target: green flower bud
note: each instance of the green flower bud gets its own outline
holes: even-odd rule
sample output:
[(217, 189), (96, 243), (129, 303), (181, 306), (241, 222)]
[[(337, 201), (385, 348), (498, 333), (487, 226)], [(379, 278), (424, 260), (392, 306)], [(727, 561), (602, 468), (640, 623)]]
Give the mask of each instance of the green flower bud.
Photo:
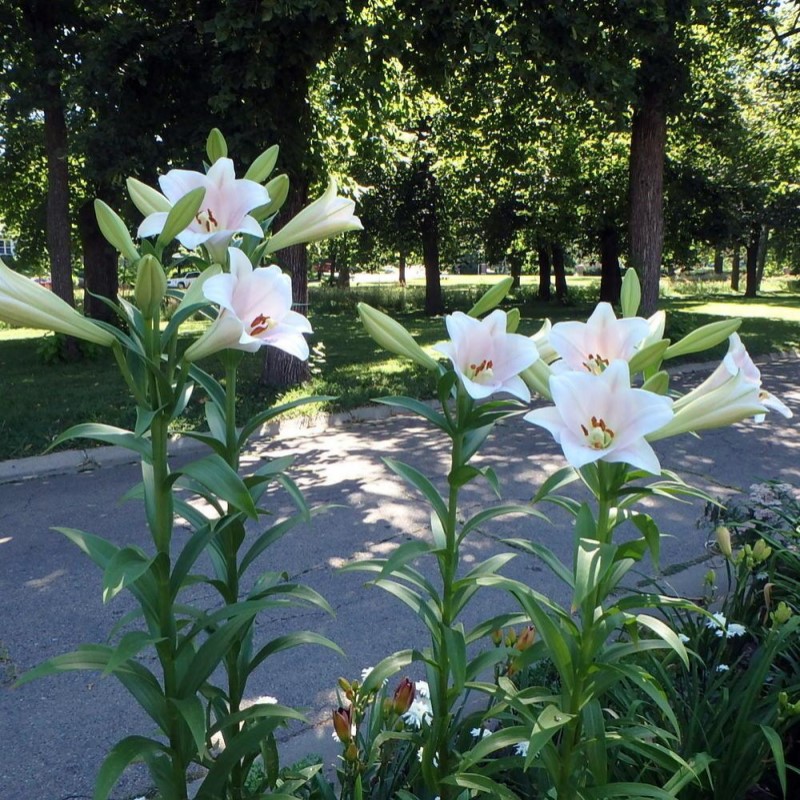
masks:
[(634, 354), (629, 363), (630, 374), (633, 375), (636, 373), (643, 372), (650, 367), (660, 366), (664, 353), (669, 348), (669, 341), (661, 339), (646, 346)]
[(542, 358), (538, 358), (532, 365), (521, 372), (520, 376), (529, 388), (545, 399), (551, 400), (549, 381), (552, 373), (549, 367)]
[(272, 172), (277, 161), (279, 150), (278, 145), (273, 145), (258, 156), (245, 173), (244, 178), (250, 180), (260, 183), (267, 179)]
[(489, 289), (482, 296), (469, 311), (468, 315), (476, 318), (493, 309), (504, 299), (513, 284), (513, 278), (509, 276), (500, 280)]
[(506, 333), (515, 333), (517, 330), (521, 320), (521, 315), (518, 308), (511, 308), (506, 315)]
[(642, 389), (649, 391), (655, 394), (666, 395), (669, 389), (669, 374), (663, 370), (656, 373), (646, 380), (642, 386)]
[(213, 128), (209, 134), (206, 145), (206, 150), (210, 164), (214, 164), (218, 159), (227, 157), (228, 151), (227, 144), (221, 131), (217, 128)]
[(770, 618), (774, 626), (785, 624), (793, 615), (793, 611), (789, 605), (785, 602), (781, 601), (775, 611), (770, 613)]
[(161, 264), (154, 256), (148, 254), (141, 258), (137, 265), (137, 273), (134, 294), (137, 306), (146, 318), (154, 318), (159, 315), (161, 303), (166, 293), (167, 287), (167, 281), (165, 273)]
[(730, 530), (724, 526), (719, 526), (715, 532), (715, 536), (718, 547), (723, 556), (729, 559), (732, 557), (732, 550)]
[(168, 244), (191, 223), (198, 213), (205, 195), (205, 188), (199, 187), (184, 195), (170, 210), (162, 231), (157, 238), (157, 246), (163, 247)]
[(120, 217), (105, 203), (97, 198), (93, 203), (99, 228), (106, 240), (128, 260), (135, 263), (139, 258), (139, 253), (134, 244), (126, 226)]
[(393, 353), (406, 357), (428, 369), (438, 369), (438, 363), (422, 349), (413, 337), (404, 327), (387, 315), (364, 303), (359, 303), (357, 307), (360, 318), (367, 332), (379, 345)]
[(639, 279), (636, 271), (632, 268), (628, 268), (623, 278), (620, 298), (623, 317), (635, 317), (641, 302), (641, 289)]
[(158, 212), (169, 212), (172, 206), (165, 196), (151, 187), (133, 178), (128, 178), (126, 182), (129, 195), (136, 208), (145, 216)]
[(711, 348), (724, 341), (741, 326), (742, 320), (737, 318), (730, 320), (723, 320), (707, 324), (691, 332), (677, 342), (669, 346), (664, 353), (664, 358), (667, 359), (703, 351)]
[(285, 174), (280, 174), (267, 183), (265, 187), (270, 197), (270, 202), (263, 206), (260, 206), (250, 211), (250, 215), (260, 222), (278, 212), (282, 207), (287, 199), (290, 186), (289, 177)]

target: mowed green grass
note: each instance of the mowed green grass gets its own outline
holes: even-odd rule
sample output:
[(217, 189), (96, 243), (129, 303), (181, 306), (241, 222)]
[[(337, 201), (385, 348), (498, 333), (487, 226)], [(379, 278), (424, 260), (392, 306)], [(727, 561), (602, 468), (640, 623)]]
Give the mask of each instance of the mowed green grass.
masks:
[[(427, 318), (418, 310), (425, 290), (414, 282), (406, 292), (389, 284), (357, 286), (348, 291), (312, 286), (310, 317), (315, 332), (310, 339), (312, 350), (323, 344), (324, 358), (312, 358), (314, 375), (310, 384), (281, 393), (260, 386), (261, 356), (245, 357), (240, 378), (240, 413), (245, 416), (280, 401), (311, 394), (337, 396), (336, 400), (321, 407), (308, 407), (304, 413), (350, 409), (367, 404), (371, 398), (400, 393), (421, 397), (433, 395), (433, 375), (380, 349), (363, 331), (354, 308), (359, 299), (383, 307), (405, 325), (426, 348), (446, 337), (443, 318)], [(73, 424), (90, 421), (131, 428), (134, 418), (129, 398), (110, 353), (100, 350), (94, 357), (75, 363), (45, 364), (37, 352), (43, 333), (34, 330), (0, 328), (0, 459), (42, 454), (58, 434)], [(744, 320), (741, 331), (752, 353), (758, 354), (800, 347), (800, 296), (786, 291), (784, 285), (768, 286), (762, 297), (750, 302), (705, 287), (701, 297), (675, 293), (665, 297), (663, 305), (668, 310), (668, 335), (674, 340), (700, 324), (722, 317), (742, 316)], [(522, 316), (520, 333), (535, 333), (543, 319), (586, 319), (596, 300), (597, 278), (570, 278), (573, 300), (570, 305), (544, 304), (533, 299), (536, 278), (524, 280), (522, 291), (508, 298), (503, 307), (519, 306)], [(443, 279), (447, 308), (466, 310), (497, 276), (454, 276)], [(204, 428), (200, 397), (192, 401), (179, 429)], [(215, 372), (218, 363), (212, 357), (203, 367)], [(196, 335), (199, 323), (186, 336)]]

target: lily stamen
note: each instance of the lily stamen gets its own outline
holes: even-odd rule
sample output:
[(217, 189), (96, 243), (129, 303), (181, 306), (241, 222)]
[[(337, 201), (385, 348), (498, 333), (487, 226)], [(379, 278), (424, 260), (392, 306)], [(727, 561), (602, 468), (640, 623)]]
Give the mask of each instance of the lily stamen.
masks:
[(483, 374), (483, 377), (490, 377), (493, 373), (493, 361), (490, 359), (485, 359), (479, 364), (470, 364), (469, 367), (471, 379), (476, 380)]
[(615, 434), (613, 430), (607, 426), (605, 422), (602, 418), (598, 419), (595, 415), (591, 417), (591, 428), (587, 428), (584, 424), (580, 425), (582, 431), (587, 440), (588, 445), (594, 449), (606, 449), (613, 441)]
[(609, 359), (602, 357), (598, 352), (597, 354), (589, 353), (587, 357), (587, 361), (583, 361), (583, 366), (590, 372), (594, 374), (600, 374), (609, 366)]
[(263, 314), (259, 314), (252, 320), (250, 327), (250, 335), (257, 336), (269, 330), (275, 326), (275, 322), (268, 316)]
[(204, 228), (207, 233), (211, 233), (218, 230), (219, 225), (210, 208), (207, 209), (198, 213), (195, 218), (198, 223)]

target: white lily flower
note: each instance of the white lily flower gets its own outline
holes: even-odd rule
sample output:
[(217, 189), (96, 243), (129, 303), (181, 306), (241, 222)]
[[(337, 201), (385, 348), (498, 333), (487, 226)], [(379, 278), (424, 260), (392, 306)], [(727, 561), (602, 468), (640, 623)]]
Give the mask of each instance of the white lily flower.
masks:
[[(251, 180), (235, 178), (233, 161), (228, 158), (220, 158), (210, 168), (207, 174), (195, 171), (174, 169), (159, 178), (159, 184), (168, 202), (173, 205), (189, 192), (199, 188), (206, 189), (201, 209), (187, 228), (177, 236), (183, 246), (192, 250), (204, 244), (213, 261), (223, 262), (226, 249), (235, 233), (245, 233), (262, 238), (263, 232), (258, 222), (248, 212), (269, 202), (268, 192), (263, 186)], [(168, 215), (168, 211), (157, 211), (145, 217), (138, 230), (138, 237), (143, 238), (159, 234), (163, 229)]]
[(553, 376), (550, 381), (550, 389), (555, 406), (535, 410), (525, 415), (524, 420), (548, 429), (560, 445), (568, 462), (576, 469), (594, 461), (624, 462), (653, 474), (660, 474), (660, 465), (657, 456), (644, 437), (667, 424), (673, 416), (671, 399), (645, 390), (631, 388), (629, 367), (626, 361), (617, 359), (598, 375), (585, 372), (569, 372)]
[(402, 719), (410, 726), (417, 729), (421, 728), (423, 724), (430, 725), (433, 718), (433, 712), (431, 703), (429, 698), (416, 696), (408, 710), (402, 715)]
[(328, 238), (342, 232), (364, 229), (358, 217), (354, 215), (355, 205), (354, 201), (338, 195), (336, 182), (331, 178), (324, 194), (297, 214), (269, 239), (266, 248), (267, 254), (296, 244), (313, 242)]
[[(554, 325), (549, 335), (549, 342), (562, 359), (552, 366), (557, 371), (574, 370), (600, 374), (613, 360), (621, 359), (628, 362), (651, 333), (651, 326), (648, 320), (638, 317), (617, 319), (611, 305), (606, 302), (600, 302), (586, 323), (575, 321), (561, 322)], [(657, 322), (653, 321), (653, 332), (657, 332)]]
[(524, 381), (519, 377), (519, 373), (534, 363), (539, 356), (536, 346), (531, 339), (523, 335), (507, 333), (507, 320), (505, 311), (497, 309), (480, 321), (461, 312), (457, 312), (444, 318), (451, 341), (438, 344), (434, 348), (450, 359), (468, 394), (475, 399), (482, 399), (499, 392), (507, 392), (527, 403), (530, 399), (530, 392)]
[[(758, 368), (754, 363), (737, 333), (733, 333), (729, 338), (729, 349), (722, 362), (712, 374), (698, 389), (704, 389), (709, 390), (721, 386), (733, 375), (740, 371), (745, 380), (758, 388), (758, 395), (759, 401), (764, 407), (778, 412), (786, 418), (791, 418), (793, 415), (790, 409), (776, 397), (762, 388), (761, 374)], [(765, 414), (757, 414), (755, 418), (757, 422), (763, 421)]]
[(0, 320), (14, 326), (25, 327), (48, 330), (71, 336), (103, 346), (109, 346), (116, 340), (113, 335), (82, 315), (51, 291), (38, 284), (29, 278), (10, 269), (0, 259)]
[(215, 352), (228, 348), (254, 352), (264, 345), (271, 345), (303, 360), (308, 359), (309, 349), (303, 334), (313, 332), (309, 322), (303, 315), (291, 310), (292, 301), (291, 280), (275, 265), (254, 269), (246, 255), (240, 249), (229, 248), (230, 272), (212, 276), (203, 283), (203, 293), (208, 300), (220, 306), (220, 314), (207, 330), (185, 353), (188, 361), (195, 361)]
[[(740, 370), (733, 375), (718, 369), (713, 376), (699, 386), (679, 399), (674, 406), (675, 415), (668, 424), (648, 435), (648, 441), (654, 441), (684, 433), (726, 426), (750, 417), (763, 414), (766, 409), (760, 398), (760, 390), (758, 385), (747, 379)], [(723, 383), (715, 385), (718, 377), (722, 377)]]

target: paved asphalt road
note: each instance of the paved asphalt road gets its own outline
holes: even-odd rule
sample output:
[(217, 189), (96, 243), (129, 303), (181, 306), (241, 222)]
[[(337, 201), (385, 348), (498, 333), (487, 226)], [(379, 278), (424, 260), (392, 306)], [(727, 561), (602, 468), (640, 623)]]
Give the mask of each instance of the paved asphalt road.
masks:
[[(148, 545), (140, 506), (119, 500), (138, 479), (137, 465), (123, 464), (5, 482), (0, 489), (0, 800), (53, 800), (90, 797), (97, 768), (113, 743), (129, 733), (152, 733), (152, 726), (113, 680), (89, 673), (70, 673), (11, 689), (12, 677), (83, 642), (102, 641), (110, 626), (131, 607), (123, 594), (104, 607), (100, 597), (100, 573), (53, 526), (78, 527), (121, 542)], [(407, 608), (378, 589), (365, 587), (362, 575), (339, 572), (336, 568), (355, 559), (390, 553), (400, 542), (427, 536), (427, 515), (421, 500), (392, 475), (380, 459), (389, 455), (413, 463), (431, 476), (444, 475), (447, 453), (440, 438), (426, 424), (408, 417), (396, 417), (255, 443), (250, 460), (291, 453), (297, 457), (293, 473), (312, 504), (338, 504), (276, 545), (264, 558), (263, 569), (282, 570), (322, 592), (336, 610), (336, 618), (301, 610), (259, 620), (259, 639), (289, 630), (314, 629), (334, 639), (349, 655), (348, 661), (318, 647), (294, 650), (268, 661), (253, 679), (251, 696), (274, 695), (283, 703), (306, 708), (315, 726), (290, 732), (286, 747), (300, 752), (329, 749), (330, 731), (326, 724), (338, 675), (358, 677), (360, 670), (393, 651), (419, 643), (421, 624)], [(772, 415), (764, 425), (742, 424), (723, 430), (658, 443), (663, 467), (674, 469), (723, 497), (759, 479), (778, 478), (800, 484), (800, 435), (795, 421)], [(526, 501), (545, 476), (564, 464), (548, 433), (514, 419), (493, 433), (479, 460), (494, 467), (500, 477), (505, 499)], [(504, 549), (499, 540), (508, 535), (537, 537), (565, 558), (572, 538), (564, 518), (556, 517), (552, 525), (521, 517), (496, 524), (465, 542), (463, 561), (467, 565)], [(688, 565), (704, 555), (707, 532), (696, 528), (700, 505), (671, 503), (652, 510), (664, 531), (663, 563)], [(763, 365), (765, 385), (800, 412), (800, 361), (788, 357)], [(529, 557), (519, 556), (504, 571), (554, 596), (564, 596), (554, 579)], [(143, 794), (149, 784), (143, 770), (132, 770), (113, 792), (115, 800)], [(509, 603), (506, 598), (487, 593), (473, 607), (466, 625)], [(672, 579), (683, 592), (692, 593), (701, 570), (687, 571)], [(467, 511), (489, 496), (486, 491), (470, 489), (465, 493)], [(288, 498), (275, 491), (270, 501), (278, 515), (289, 511)], [(690, 386), (701, 376), (690, 374), (681, 378)], [(26, 464), (16, 464), (13, 473), (22, 477)]]

